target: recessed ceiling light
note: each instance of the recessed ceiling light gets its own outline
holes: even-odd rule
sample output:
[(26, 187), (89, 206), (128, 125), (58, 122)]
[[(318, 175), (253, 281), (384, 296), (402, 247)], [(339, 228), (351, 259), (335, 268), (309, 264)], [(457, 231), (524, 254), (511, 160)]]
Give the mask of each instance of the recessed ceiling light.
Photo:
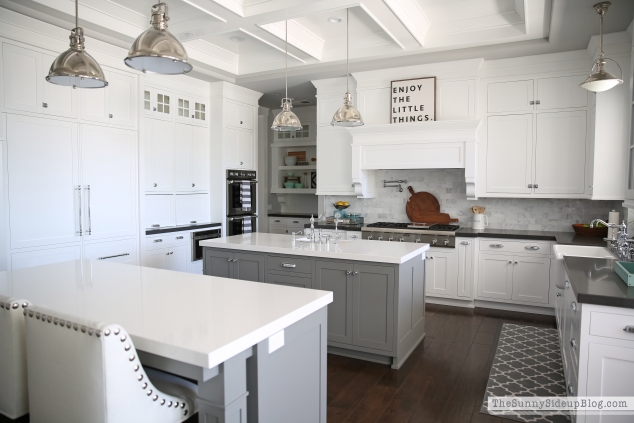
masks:
[(194, 34), (190, 32), (186, 32), (185, 35), (187, 37), (192, 37)]
[(330, 17), (329, 19), (328, 17), (328, 22), (335, 24), (341, 23), (343, 20), (342, 18), (334, 17)]
[(244, 42), (245, 40), (245, 38), (244, 37), (236, 36), (231, 36), (229, 39), (234, 42)]

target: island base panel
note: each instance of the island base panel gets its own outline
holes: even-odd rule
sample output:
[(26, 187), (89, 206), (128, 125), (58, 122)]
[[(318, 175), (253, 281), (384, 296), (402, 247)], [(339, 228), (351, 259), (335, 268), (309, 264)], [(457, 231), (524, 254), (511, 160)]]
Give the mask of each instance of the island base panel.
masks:
[(248, 423), (326, 423), (327, 351), (327, 309), (325, 307), (284, 329), (284, 346), (269, 354), (269, 339), (256, 344), (253, 349), (253, 356), (247, 360)]

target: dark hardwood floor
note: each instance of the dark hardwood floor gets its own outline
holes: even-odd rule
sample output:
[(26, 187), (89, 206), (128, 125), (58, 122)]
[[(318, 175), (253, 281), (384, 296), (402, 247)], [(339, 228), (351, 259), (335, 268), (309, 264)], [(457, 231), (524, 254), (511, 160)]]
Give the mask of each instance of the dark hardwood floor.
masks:
[(387, 366), (333, 355), (328, 355), (328, 423), (503, 423), (502, 419), (479, 413), (501, 328), (503, 323), (513, 323), (555, 328), (555, 317), (531, 314), (482, 309), (466, 309), (428, 304), (426, 308), (426, 337), (400, 369), (393, 370)]
[[(392, 370), (389, 366), (328, 354), (328, 423), (504, 423), (500, 418), (479, 413), (501, 328), (503, 323), (513, 323), (555, 328), (555, 317), (485, 309), (468, 309), (426, 304), (426, 337), (399, 370)], [(9, 422), (28, 423), (28, 416), (18, 420), (9, 420), (0, 415), (0, 423)], [(194, 423), (198, 421), (196, 414), (185, 423)]]

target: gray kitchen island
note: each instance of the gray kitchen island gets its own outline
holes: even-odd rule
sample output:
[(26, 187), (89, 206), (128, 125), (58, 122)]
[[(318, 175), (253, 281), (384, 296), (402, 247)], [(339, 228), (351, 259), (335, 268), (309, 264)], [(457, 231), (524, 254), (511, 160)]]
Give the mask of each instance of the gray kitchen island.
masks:
[(204, 248), (203, 270), (206, 275), (305, 288), (332, 291), (334, 299), (328, 308), (328, 352), (391, 365), (393, 369), (398, 369), (424, 337), (425, 282), (424, 277), (425, 253), (429, 248), (429, 244), (394, 243), (360, 240), (323, 244), (295, 240), (289, 235), (254, 233), (210, 240), (200, 243)]

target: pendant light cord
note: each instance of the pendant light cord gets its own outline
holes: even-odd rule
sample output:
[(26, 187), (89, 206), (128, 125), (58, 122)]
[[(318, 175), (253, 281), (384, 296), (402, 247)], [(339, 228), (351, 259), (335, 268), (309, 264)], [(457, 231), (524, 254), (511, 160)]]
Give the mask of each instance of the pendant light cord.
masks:
[(78, 26), (78, 0), (76, 0), (75, 3), (75, 10), (76, 14), (75, 19), (75, 28), (79, 27)]
[(288, 20), (286, 20), (285, 23), (285, 87), (286, 91), (285, 93), (285, 97), (288, 98)]
[(603, 22), (604, 12), (600, 12), (600, 56), (602, 57), (604, 56), (603, 47)]
[(347, 8), (346, 11), (346, 61), (347, 83), (347, 92), (349, 92), (349, 8)]

